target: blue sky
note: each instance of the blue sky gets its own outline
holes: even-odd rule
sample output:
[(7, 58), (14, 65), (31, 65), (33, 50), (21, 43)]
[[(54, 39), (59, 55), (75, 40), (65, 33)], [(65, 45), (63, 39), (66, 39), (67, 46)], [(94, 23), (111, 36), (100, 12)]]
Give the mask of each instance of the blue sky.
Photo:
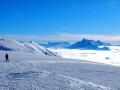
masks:
[(116, 35), (120, 34), (120, 1), (118, 0), (0, 0), (0, 35), (8, 34), (11, 35), (52, 35), (61, 33), (70, 34), (85, 34), (104, 35)]

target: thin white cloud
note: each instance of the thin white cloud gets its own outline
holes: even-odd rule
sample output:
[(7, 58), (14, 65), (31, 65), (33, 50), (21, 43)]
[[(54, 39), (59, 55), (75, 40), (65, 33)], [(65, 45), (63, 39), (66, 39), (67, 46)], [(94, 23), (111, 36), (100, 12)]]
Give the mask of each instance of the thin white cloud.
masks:
[(0, 35), (0, 38), (10, 38), (23, 41), (28, 41), (32, 40), (37, 41), (71, 41), (69, 42), (74, 41), (78, 41), (84, 38), (96, 40), (100, 40), (110, 42), (119, 42), (120, 44), (120, 35), (101, 35), (87, 34), (72, 34), (62, 33), (58, 33), (60, 34), (50, 35)]

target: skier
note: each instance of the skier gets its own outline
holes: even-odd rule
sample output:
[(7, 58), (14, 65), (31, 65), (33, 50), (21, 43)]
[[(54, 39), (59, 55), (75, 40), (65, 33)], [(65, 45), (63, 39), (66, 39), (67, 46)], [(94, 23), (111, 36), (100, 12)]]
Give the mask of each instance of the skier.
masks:
[(45, 51), (45, 55), (48, 55), (47, 51), (46, 53)]
[(6, 57), (6, 62), (9, 62), (9, 56), (6, 52), (5, 59)]

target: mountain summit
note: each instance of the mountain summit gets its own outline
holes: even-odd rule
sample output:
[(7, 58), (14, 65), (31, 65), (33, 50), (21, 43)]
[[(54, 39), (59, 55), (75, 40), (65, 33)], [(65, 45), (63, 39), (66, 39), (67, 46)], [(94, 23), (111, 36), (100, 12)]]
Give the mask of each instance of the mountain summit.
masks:
[[(104, 43), (98, 40), (99, 41), (90, 40), (86, 39), (82, 39), (82, 40), (75, 43), (70, 46), (69, 48), (76, 49), (87, 49), (100, 50), (110, 50), (108, 49), (110, 48), (106, 47), (105, 46), (106, 43)], [(100, 48), (99, 46), (103, 46), (105, 47)]]

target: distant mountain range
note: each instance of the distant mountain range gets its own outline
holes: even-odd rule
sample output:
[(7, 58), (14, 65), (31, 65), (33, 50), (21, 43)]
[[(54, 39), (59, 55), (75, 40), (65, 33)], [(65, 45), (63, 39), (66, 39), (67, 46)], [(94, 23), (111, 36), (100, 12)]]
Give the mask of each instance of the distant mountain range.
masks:
[[(63, 48), (76, 49), (86, 49), (99, 50), (109, 50), (109, 48), (105, 46), (109, 46), (111, 44), (104, 42), (103, 42), (99, 40), (95, 41), (95, 40), (81, 39), (83, 40), (76, 42), (72, 44), (71, 44), (67, 42), (49, 42), (46, 44), (40, 44), (44, 46), (44, 47), (51, 48)], [(98, 47), (100, 46), (104, 46), (102, 48)]]
[[(97, 41), (85, 39), (82, 39), (82, 40), (75, 43), (70, 46), (69, 48), (74, 49), (86, 49), (99, 50), (109, 50), (109, 48), (105, 46), (110, 45), (109, 43), (105, 43), (100, 41), (100, 40)], [(104, 46), (102, 48), (98, 47), (100, 46)]]
[[(31, 52), (38, 52), (42, 54), (49, 55), (53, 55), (55, 56), (56, 54), (48, 50), (47, 48), (61, 48), (76, 49), (82, 49), (86, 50), (84, 49), (99, 50), (109, 50), (108, 46), (107, 48), (106, 46), (111, 44), (107, 43), (106, 43), (99, 41), (101, 40), (95, 41), (94, 40), (82, 39), (82, 40), (75, 43), (71, 44), (67, 42), (48, 42), (47, 44), (43, 44), (39, 45), (39, 44), (32, 41), (28, 42), (21, 42), (11, 39), (0, 39), (0, 50), (9, 51), (16, 51)], [(103, 47), (100, 47), (101, 46)]]
[(56, 54), (55, 54), (44, 47), (39, 45), (39, 44), (36, 43), (32, 41), (28, 42), (21, 43), (21, 42), (11, 39), (0, 39), (0, 50), (7, 51), (18, 51), (29, 52), (33, 52), (31, 53), (37, 52), (41, 54), (52, 56), (56, 56)]
[(70, 43), (66, 42), (49, 42), (46, 44), (39, 44), (41, 45), (48, 48), (68, 48), (70, 45)]

